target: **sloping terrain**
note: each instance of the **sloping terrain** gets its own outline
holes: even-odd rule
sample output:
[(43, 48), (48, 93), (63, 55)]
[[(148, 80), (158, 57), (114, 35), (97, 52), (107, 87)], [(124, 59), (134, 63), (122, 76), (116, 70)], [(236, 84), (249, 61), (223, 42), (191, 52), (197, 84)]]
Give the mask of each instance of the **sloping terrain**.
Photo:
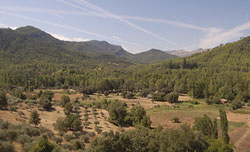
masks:
[(155, 49), (151, 49), (151, 50), (144, 52), (138, 53), (128, 58), (129, 59), (130, 59), (135, 62), (144, 63), (144, 64), (147, 63), (151, 63), (155, 62), (164, 61), (168, 59), (173, 59), (178, 58), (177, 56), (169, 54), (169, 53), (159, 50)]

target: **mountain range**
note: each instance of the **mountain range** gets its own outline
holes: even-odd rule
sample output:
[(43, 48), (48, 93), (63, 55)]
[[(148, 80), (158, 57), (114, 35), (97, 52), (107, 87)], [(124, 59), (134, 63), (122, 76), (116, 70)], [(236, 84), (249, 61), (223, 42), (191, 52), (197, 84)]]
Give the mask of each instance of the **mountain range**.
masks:
[[(231, 99), (241, 92), (243, 97), (249, 90), (249, 60), (250, 36), (236, 42), (218, 46), (212, 49), (201, 53), (197, 53), (185, 58), (179, 58), (166, 52), (160, 50), (154, 49), (141, 53), (133, 54), (125, 50), (120, 46), (114, 45), (104, 41), (72, 42), (58, 40), (49, 34), (31, 26), (14, 29), (0, 29), (0, 86), (10, 85), (37, 88), (42, 88), (55, 87), (59, 88), (70, 87), (85, 87), (97, 91), (98, 88), (103, 90), (104, 86), (113, 87), (117, 89), (123, 89), (132, 91), (135, 90), (149, 89), (155, 91), (164, 88), (183, 93), (191, 93), (200, 98), (210, 95), (220, 96), (227, 99)], [(179, 54), (186, 53), (182, 49)], [(204, 51), (200, 49), (193, 52), (197, 52)], [(202, 91), (207, 88), (206, 92)], [(155, 63), (153, 64), (145, 64), (147, 63)]]
[(172, 55), (174, 55), (180, 57), (185, 57), (190, 56), (197, 53), (203, 52), (208, 50), (209, 49), (204, 49), (200, 48), (200, 49), (193, 50), (191, 51), (187, 51), (183, 49), (170, 51), (165, 51), (168, 53)]
[(86, 59), (97, 58), (101, 62), (115, 62), (120, 65), (121, 62), (127, 64), (140, 64), (157, 62), (162, 61), (169, 59), (177, 58), (177, 56), (168, 53), (160, 50), (152, 49), (148, 51), (140, 53), (134, 54), (130, 53), (118, 45), (111, 44), (105, 41), (101, 41), (93, 40), (85, 42), (76, 42), (62, 41), (55, 38), (49, 34), (37, 28), (30, 26), (20, 27), (15, 30), (9, 29), (0, 29), (0, 49), (8, 52), (10, 56), (18, 53), (21, 58), (19, 58), (20, 60), (24, 59), (28, 57), (32, 59), (33, 58), (42, 58), (45, 56), (53, 57), (58, 56), (63, 57), (67, 56), (71, 60), (77, 60)]

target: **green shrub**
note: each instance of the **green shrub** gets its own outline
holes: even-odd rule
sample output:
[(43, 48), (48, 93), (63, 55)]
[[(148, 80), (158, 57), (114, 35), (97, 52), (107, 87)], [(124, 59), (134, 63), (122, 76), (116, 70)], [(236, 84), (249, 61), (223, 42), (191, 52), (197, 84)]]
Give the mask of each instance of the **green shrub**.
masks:
[(40, 137), (36, 144), (35, 145), (30, 152), (52, 152), (55, 147), (46, 137)]
[(116, 125), (123, 125), (127, 122), (125, 122), (125, 118), (127, 115), (127, 104), (125, 102), (121, 101), (120, 101), (116, 100), (118, 101), (114, 101), (108, 106), (107, 110), (108, 108), (109, 116), (109, 121), (112, 123)]
[(159, 93), (153, 93), (152, 96), (152, 101), (165, 101), (166, 99), (165, 98), (166, 94), (161, 92), (157, 92)]
[(31, 148), (32, 150), (35, 145), (35, 142), (30, 142), (32, 143), (25, 143), (22, 148), (22, 151), (25, 152), (30, 152)]
[(18, 111), (18, 115), (21, 117), (25, 115), (26, 114), (22, 111)]
[(27, 97), (26, 96), (21, 89), (13, 89), (12, 91), (12, 95), (20, 99), (25, 100)]
[(80, 140), (79, 139), (75, 139), (71, 141), (72, 145), (74, 150), (83, 149), (85, 147), (84, 143)]
[(13, 145), (9, 142), (0, 141), (0, 151), (3, 152), (15, 152), (15, 149)]
[(7, 141), (8, 137), (8, 135), (6, 131), (7, 130), (0, 130), (0, 140), (5, 141)]
[(106, 97), (110, 94), (109, 91), (105, 91), (104, 94)]
[(50, 131), (46, 128), (42, 126), (40, 126), (39, 129), (42, 134), (47, 132)]
[(61, 137), (57, 137), (55, 136), (51, 138), (53, 139), (52, 140), (56, 142), (57, 144), (61, 144), (63, 140)]
[(36, 136), (40, 136), (40, 130), (37, 128), (32, 127), (28, 125), (23, 125), (22, 124), (21, 129), (23, 132), (25, 134), (29, 136), (33, 136), (31, 137)]
[(87, 113), (85, 113), (84, 116), (87, 117), (90, 115)]
[(81, 135), (80, 138), (82, 140), (86, 143), (89, 143), (90, 137), (89, 139), (89, 135), (85, 134), (87, 135)]
[(70, 134), (65, 134), (64, 137), (65, 140), (69, 142), (70, 140), (74, 139), (74, 136)]
[(0, 109), (3, 109), (8, 105), (7, 100), (6, 93), (2, 91), (0, 91)]
[(143, 89), (139, 94), (139, 96), (143, 97), (147, 97), (148, 94), (150, 94), (150, 90), (148, 89)]
[(7, 121), (2, 121), (0, 124), (0, 129), (8, 129), (8, 128), (10, 125), (11, 124)]
[(61, 146), (65, 149), (67, 149), (71, 151), (74, 149), (73, 145), (69, 144), (64, 144)]
[(85, 152), (85, 150), (81, 149), (79, 149), (75, 152)]
[(74, 131), (73, 133), (75, 137), (75, 138), (79, 138), (79, 136), (83, 133), (80, 131)]
[(52, 106), (52, 105), (51, 101), (47, 98), (46, 97), (42, 97), (39, 102), (39, 104), (43, 109), (49, 111), (47, 110), (51, 110)]
[(236, 110), (240, 108), (244, 105), (241, 101), (235, 100), (233, 100), (231, 104), (231, 106), (232, 110)]
[(12, 106), (8, 107), (8, 110), (12, 112), (16, 112), (17, 111), (17, 107), (15, 106)]
[(94, 122), (95, 126), (99, 124), (99, 121), (97, 120), (95, 121)]
[(173, 123), (180, 123), (181, 122), (177, 116), (172, 119)]
[(33, 100), (37, 100), (38, 96), (36, 95), (32, 95), (28, 97), (29, 99)]
[(17, 139), (17, 142), (21, 144), (23, 147), (25, 143), (31, 143), (32, 142), (32, 138), (30, 136), (26, 135), (19, 135)]
[(189, 103), (196, 105), (200, 104), (200, 102), (196, 100), (190, 100)]
[(145, 127), (150, 127), (151, 123), (151, 122), (149, 118), (146, 114), (146, 112), (144, 108), (140, 106), (133, 106), (128, 114), (129, 115), (125, 118), (127, 123), (127, 124), (135, 126), (141, 125)]
[(48, 131), (47, 134), (47, 136), (50, 138), (48, 139), (52, 139), (54, 137), (54, 133), (52, 131)]
[(96, 136), (94, 132), (88, 132), (88, 136), (91, 137), (95, 137)]
[(123, 92), (122, 95), (123, 98), (130, 99), (135, 99), (135, 94), (131, 92), (127, 91), (128, 92)]
[(170, 92), (172, 93), (167, 94), (166, 98), (168, 102), (169, 101), (171, 103), (176, 103), (177, 102), (179, 97), (179, 93), (175, 92)]
[(63, 95), (61, 98), (60, 106), (61, 105), (62, 107), (66, 107), (64, 106), (68, 103), (70, 103), (70, 98), (67, 96)]
[(17, 140), (16, 139), (18, 134), (16, 130), (10, 129), (7, 130), (8, 139), (11, 141)]
[(102, 131), (101, 128), (97, 126), (95, 126), (95, 130), (99, 135)]
[(221, 104), (222, 103), (219, 97), (214, 96), (210, 96), (208, 100), (207, 98), (205, 101), (208, 105), (215, 104)]

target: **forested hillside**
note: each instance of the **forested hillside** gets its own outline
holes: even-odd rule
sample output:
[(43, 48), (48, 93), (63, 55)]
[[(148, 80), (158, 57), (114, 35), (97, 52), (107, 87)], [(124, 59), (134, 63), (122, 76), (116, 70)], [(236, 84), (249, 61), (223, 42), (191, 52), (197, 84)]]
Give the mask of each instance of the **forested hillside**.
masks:
[[(4, 29), (0, 29), (0, 61), (1, 65), (0, 72), (0, 86), (22, 86), (27, 89), (38, 88), (46, 88), (50, 87), (63, 88), (73, 87), (81, 89), (86, 88), (90, 89), (95, 92), (98, 91), (119, 91), (146, 92), (148, 93), (156, 91), (166, 93), (174, 91), (181, 93), (188, 93), (194, 97), (199, 98), (207, 98), (218, 97), (230, 100), (237, 98), (248, 100), (250, 95), (250, 70), (249, 66), (250, 62), (250, 37), (247, 37), (237, 42), (227, 44), (202, 53), (195, 54), (189, 57), (171, 60), (156, 64), (148, 65), (137, 65), (132, 61), (117, 56), (130, 56), (132, 55), (118, 46), (108, 44), (107, 42), (91, 41), (86, 43), (68, 42), (61, 41), (38, 29), (28, 26), (16, 30)], [(161, 51), (156, 50), (152, 50), (148, 52), (135, 55), (134, 60), (144, 63), (149, 62), (149, 57), (153, 56), (152, 52), (158, 52), (158, 59), (161, 55)], [(136, 57), (141, 55), (142, 59)], [(107, 53), (101, 53), (102, 50)]]
[(144, 52), (138, 53), (132, 56), (131, 56), (127, 58), (135, 62), (144, 63), (151, 63), (156, 62), (163, 61), (167, 59), (173, 59), (178, 58), (177, 56), (169, 54), (169, 53), (159, 50), (155, 49), (151, 49), (151, 50)]
[(229, 43), (223, 46), (222, 45), (211, 50), (202, 53), (196, 54), (190, 57), (167, 61), (163, 63), (142, 67), (137, 67), (137, 69), (131, 69), (127, 81), (131, 84), (130, 87), (136, 90), (140, 90), (148, 87), (151, 91), (159, 90), (166, 91), (175, 91), (183, 93), (188, 93), (197, 98), (209, 98), (209, 96), (215, 96), (232, 100), (236, 97), (245, 100), (249, 100), (250, 90), (250, 66), (249, 68), (250, 60), (250, 37), (247, 37), (237, 42)]
[[(36, 60), (36, 62), (57, 63), (72, 64), (81, 62), (82, 63), (86, 63), (93, 62), (88, 65), (96, 65), (101, 63), (114, 62), (126, 66), (131, 65), (131, 63), (124, 59), (118, 58), (107, 52), (115, 51), (119, 48), (116, 48), (112, 45), (105, 42), (99, 42), (100, 44), (104, 43), (108, 46), (98, 48), (92, 41), (84, 43), (69, 42), (61, 41), (42, 31), (36, 28), (29, 26), (26, 27), (22, 27), (15, 30), (9, 29), (0, 29), (0, 44), (1, 56), (10, 61), (15, 63), (25, 62), (29, 62), (34, 63), (33, 60)], [(98, 61), (98, 63), (92, 61), (94, 60)], [(103, 50), (103, 53), (99, 52)]]

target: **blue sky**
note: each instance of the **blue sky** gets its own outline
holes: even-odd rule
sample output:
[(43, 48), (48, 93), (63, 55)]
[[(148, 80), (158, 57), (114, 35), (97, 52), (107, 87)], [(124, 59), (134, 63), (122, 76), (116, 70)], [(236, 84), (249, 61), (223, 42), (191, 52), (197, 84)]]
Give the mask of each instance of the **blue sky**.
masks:
[(9, 27), (14, 28), (29, 25), (37, 27), (49, 33), (59, 39), (73, 41), (104, 40), (114, 44), (121, 45), (128, 51), (134, 53), (145, 51), (154, 48), (164, 50), (169, 50), (182, 49), (191, 50), (201, 48), (211, 48), (223, 43), (235, 41), (243, 37), (250, 35), (250, 1), (248, 0), (162, 0), (153, 1), (153, 0), (75, 0), (8, 0), (6, 1), (0, 1), (0, 27)]

